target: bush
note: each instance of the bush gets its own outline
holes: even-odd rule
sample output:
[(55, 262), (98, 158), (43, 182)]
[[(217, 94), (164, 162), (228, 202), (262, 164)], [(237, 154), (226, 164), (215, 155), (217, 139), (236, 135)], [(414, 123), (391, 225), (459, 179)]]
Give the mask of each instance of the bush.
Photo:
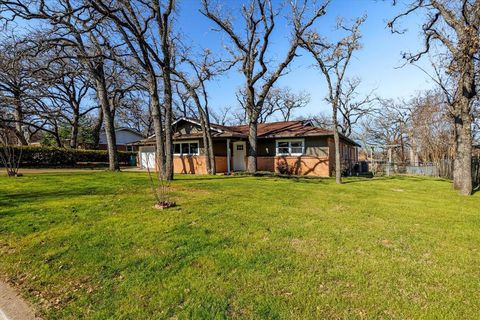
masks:
[[(33, 166), (37, 167), (44, 166), (48, 167), (55, 166), (73, 166), (82, 163), (108, 163), (108, 152), (104, 150), (84, 150), (61, 148), (47, 147), (17, 146), (13, 148), (21, 152), (20, 166)], [(123, 164), (129, 164), (131, 156), (136, 157), (136, 152), (118, 152), (119, 162)]]
[(292, 168), (289, 167), (287, 162), (285, 161), (279, 161), (278, 165), (277, 163), (277, 168), (276, 168), (278, 173), (284, 175), (291, 175), (292, 173)]

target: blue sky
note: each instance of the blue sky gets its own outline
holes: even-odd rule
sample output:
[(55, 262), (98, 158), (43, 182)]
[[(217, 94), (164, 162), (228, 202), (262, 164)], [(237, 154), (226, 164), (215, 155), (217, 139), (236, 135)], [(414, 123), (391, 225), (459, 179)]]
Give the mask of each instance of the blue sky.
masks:
[[(422, 38), (420, 28), (424, 19), (416, 13), (401, 21), (402, 26), (408, 30), (404, 35), (392, 34), (386, 26), (387, 22), (399, 12), (403, 7), (393, 7), (390, 0), (333, 0), (327, 9), (327, 14), (319, 19), (316, 28), (323, 36), (335, 38), (334, 25), (338, 16), (350, 20), (363, 15), (367, 15), (367, 20), (362, 26), (362, 49), (355, 53), (348, 72), (348, 76), (362, 78), (362, 84), (359, 90), (359, 94), (369, 94), (374, 88), (377, 95), (383, 98), (404, 99), (415, 95), (418, 91), (430, 88), (434, 85), (425, 73), (414, 66), (408, 65), (401, 67), (404, 63), (400, 54), (405, 51), (415, 51), (422, 47)], [(330, 112), (330, 108), (324, 100), (326, 93), (325, 81), (319, 70), (315, 69), (313, 58), (306, 52), (299, 50), (300, 55), (291, 65), (289, 73), (278, 81), (276, 85), (280, 87), (287, 86), (296, 91), (304, 91), (310, 94), (311, 100), (308, 106), (295, 114), (307, 116)], [(180, 30), (185, 37), (184, 41), (197, 48), (210, 48), (213, 52), (226, 54), (221, 45), (229, 39), (222, 33), (211, 30), (214, 24), (199, 12), (201, 0), (179, 0), (178, 15), (175, 28)], [(214, 80), (208, 86), (211, 108), (216, 109), (228, 106), (235, 107), (237, 103), (235, 95), (236, 90), (244, 85), (244, 79), (237, 69), (233, 69), (228, 73)], [(272, 45), (269, 58), (282, 59), (287, 49), (290, 28), (285, 25), (286, 21), (280, 17), (271, 41)], [(242, 0), (218, 0), (231, 15), (235, 26), (240, 27), (241, 20), (238, 14)], [(17, 32), (31, 30), (27, 27), (34, 27), (31, 22), (25, 23), (19, 22)], [(428, 70), (428, 61), (424, 58), (418, 64)], [(272, 0), (275, 5), (282, 4), (285, 0)]]
[[(350, 19), (366, 14), (368, 18), (362, 27), (362, 40), (363, 48), (355, 54), (348, 75), (352, 77), (360, 77), (362, 81), (360, 93), (367, 93), (375, 88), (378, 95), (384, 98), (408, 98), (420, 90), (429, 88), (433, 86), (426, 75), (416, 67), (408, 65), (402, 68), (398, 68), (403, 64), (400, 52), (409, 51), (414, 51), (422, 46), (420, 28), (423, 20), (421, 16), (414, 16), (402, 21), (402, 26), (409, 30), (403, 35), (392, 34), (386, 26), (387, 21), (397, 14), (401, 8), (393, 7), (391, 1), (355, 0), (333, 0), (327, 11), (327, 15), (319, 20), (316, 28), (325, 36), (332, 36), (335, 19), (339, 16)], [(278, 86), (288, 86), (297, 91), (307, 91), (311, 96), (311, 102), (300, 114), (309, 115), (330, 111), (329, 107), (323, 100), (326, 92), (324, 80), (318, 70), (313, 67), (313, 61), (307, 52), (298, 51), (302, 55), (291, 65), (291, 72), (278, 82)], [(187, 0), (180, 4), (178, 24), (185, 35), (190, 38), (192, 43), (215, 50), (221, 50), (221, 45), (227, 38), (221, 33), (212, 31), (212, 23), (205, 17), (198, 12), (200, 5), (198, 0)], [(210, 103), (213, 108), (236, 105), (235, 92), (237, 88), (243, 85), (243, 78), (236, 69), (209, 85)], [(273, 36), (272, 55), (281, 58), (286, 50), (288, 35), (288, 29), (284, 26), (286, 21), (279, 21), (277, 29)], [(234, 24), (240, 21), (234, 12), (238, 12), (240, 1), (224, 1), (224, 6), (231, 12)], [(428, 61), (421, 61), (420, 65), (427, 67)]]

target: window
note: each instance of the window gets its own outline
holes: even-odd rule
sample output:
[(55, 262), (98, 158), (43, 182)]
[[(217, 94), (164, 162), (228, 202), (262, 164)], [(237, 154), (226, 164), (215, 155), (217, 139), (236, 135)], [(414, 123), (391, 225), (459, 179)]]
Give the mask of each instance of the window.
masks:
[(181, 154), (180, 149), (181, 151), (181, 144), (179, 143), (174, 143), (174, 154)]
[(174, 143), (174, 154), (177, 155), (198, 155), (199, 153), (199, 146), (197, 141), (186, 141), (184, 142), (178, 143)]
[(288, 154), (290, 153), (289, 148), (289, 142), (286, 142), (282, 141), (277, 143), (277, 154)]
[(190, 154), (190, 143), (182, 143), (181, 146), (181, 153), (182, 155), (189, 154)]
[(276, 154), (279, 155), (302, 155), (304, 152), (304, 140), (302, 139), (292, 139), (290, 140), (277, 140), (276, 143)]
[(133, 148), (133, 146), (126, 146), (126, 151), (134, 151)]
[(242, 144), (240, 144), (236, 146), (236, 150), (241, 151), (245, 148), (244, 147)]
[(198, 143), (189, 143), (190, 147), (190, 154), (198, 155), (199, 153)]

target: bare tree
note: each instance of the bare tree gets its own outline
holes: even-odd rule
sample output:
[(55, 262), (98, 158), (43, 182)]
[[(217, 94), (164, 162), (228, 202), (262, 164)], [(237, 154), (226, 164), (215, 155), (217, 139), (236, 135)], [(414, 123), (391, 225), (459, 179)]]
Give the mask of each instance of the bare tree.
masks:
[[(425, 12), (426, 20), (422, 27), (424, 38), (424, 48), (416, 53), (403, 53), (404, 58), (409, 62), (413, 63), (417, 61), (436, 47), (440, 52), (437, 67), (452, 79), (453, 85), (452, 91), (440, 84), (446, 94), (451, 115), (454, 121), (455, 141), (454, 180), (453, 184), (454, 188), (459, 190), (462, 195), (470, 195), (472, 191), (472, 172), (471, 168), (472, 146), (472, 105), (477, 96), (477, 78), (480, 71), (480, 36), (479, 32), (480, 18), (480, 1), (415, 0), (409, 2), (407, 8), (401, 13), (392, 19), (388, 24), (393, 32), (401, 33), (404, 31), (398, 29), (398, 23), (400, 19), (418, 12)], [(394, 0), (392, 4), (396, 5), (398, 1)]]
[(302, 37), (302, 47), (311, 53), (316, 62), (317, 66), (324, 76), (327, 83), (328, 92), (326, 99), (332, 108), (332, 119), (335, 149), (335, 167), (336, 183), (341, 184), (341, 178), (342, 166), (340, 155), (340, 143), (338, 118), (337, 114), (341, 103), (343, 80), (344, 82), (346, 72), (354, 52), (360, 48), (360, 37), (361, 39), (360, 27), (366, 19), (366, 17), (357, 18), (352, 26), (346, 26), (340, 18), (337, 23), (337, 29), (346, 32), (346, 36), (342, 37), (339, 41), (333, 43), (322, 37), (318, 32), (311, 30)]
[(203, 134), (203, 139), (205, 150), (207, 172), (210, 174), (215, 174), (215, 158), (213, 148), (213, 142), (210, 127), (210, 120), (209, 101), (206, 86), (206, 82), (211, 80), (214, 77), (222, 73), (229, 68), (232, 64), (225, 64), (222, 60), (218, 60), (213, 58), (210, 50), (206, 49), (199, 60), (195, 61), (188, 57), (188, 53), (184, 51), (180, 59), (190, 72), (190, 76), (186, 73), (189, 71), (172, 71), (179, 79), (186, 89), (190, 97), (193, 101), (197, 109)]
[(338, 109), (340, 116), (340, 120), (338, 123), (338, 128), (342, 134), (348, 137), (352, 135), (354, 127), (358, 124), (360, 120), (374, 113), (376, 110), (374, 103), (379, 101), (380, 99), (374, 96), (372, 91), (364, 96), (359, 98), (358, 88), (361, 83), (360, 78), (354, 78), (352, 79), (346, 79), (346, 80), (340, 93)]
[(278, 90), (273, 93), (278, 95), (278, 99), (274, 99), (274, 103), (281, 115), (281, 119), (284, 121), (289, 121), (294, 116), (294, 112), (299, 109), (303, 108), (309, 104), (310, 100), (310, 96), (307, 92), (302, 92), (294, 93), (289, 87), (285, 87)]
[(215, 123), (219, 124), (220, 125), (231, 125), (232, 123), (231, 115), (232, 111), (232, 108), (228, 106), (224, 106), (216, 110), (212, 110), (210, 114)]
[(174, 104), (177, 118), (183, 117), (188, 118), (196, 117), (197, 115), (196, 108), (192, 102), (190, 95), (183, 85), (179, 82), (175, 82), (175, 91), (177, 99), (174, 99)]
[(374, 148), (386, 158), (389, 152), (388, 158), (393, 162), (405, 163), (406, 159), (406, 150), (408, 146), (408, 128), (407, 124), (411, 116), (411, 112), (401, 103), (396, 102), (392, 100), (385, 100), (381, 102), (382, 106), (381, 112), (379, 111), (362, 120), (360, 124), (360, 131), (359, 135), (365, 147)]
[[(52, 135), (59, 147), (63, 146), (59, 133), (59, 127), (62, 122), (61, 118), (68, 109), (65, 105), (66, 99), (62, 91), (58, 90), (58, 79), (53, 80), (52, 71), (46, 59), (28, 45), (29, 38), (17, 38), (11, 37), (9, 42), (4, 43), (0, 66), (0, 97), (2, 106), (6, 111), (1, 119), (3, 123), (10, 124), (4, 127), (15, 134), (19, 143), (25, 145), (29, 143), (31, 138), (41, 131)], [(47, 76), (45, 70), (50, 74)]]
[(13, 135), (11, 130), (7, 130), (3, 125), (0, 129), (0, 164), (5, 168), (6, 172), (9, 177), (17, 176), (21, 160), (22, 153), (22, 149), (14, 147), (19, 143), (15, 140), (19, 139), (14, 135)]
[[(153, 134), (153, 123), (149, 106), (149, 96), (144, 94), (147, 90), (143, 85), (128, 91), (122, 100), (122, 103), (116, 113), (117, 122), (122, 126), (132, 128), (141, 133), (145, 136), (149, 136)], [(137, 79), (137, 84), (142, 80)]]
[(3, 41), (0, 45), (0, 105), (10, 111), (3, 114), (3, 121), (11, 121), (15, 125), (5, 127), (13, 131), (20, 145), (27, 145), (28, 142), (25, 136), (23, 128), (25, 120), (26, 107), (25, 103), (28, 99), (29, 93), (32, 87), (32, 77), (30, 65), (30, 59), (18, 40), (14, 38)]
[[(297, 49), (300, 44), (299, 39), (310, 26), (314, 23), (316, 19), (324, 15), (327, 4), (324, 4), (310, 12), (305, 2), (300, 7), (291, 1), (292, 20), (294, 27), (291, 36), (290, 44), (283, 59), (276, 66), (272, 66), (271, 59), (268, 58), (267, 52), (271, 43), (271, 37), (276, 25), (276, 21), (280, 11), (274, 8), (270, 0), (251, 0), (246, 4), (242, 6), (241, 15), (244, 24), (243, 28), (235, 30), (230, 16), (218, 6), (214, 7), (211, 0), (202, 0), (203, 6), (202, 13), (214, 23), (230, 40), (230, 45), (226, 48), (233, 59), (241, 64), (240, 68), (245, 80), (245, 86), (246, 98), (245, 109), (248, 119), (249, 132), (248, 137), (249, 142), (247, 170), (251, 173), (256, 172), (257, 168), (256, 160), (257, 156), (257, 127), (260, 115), (263, 109), (265, 100), (270, 90), (275, 83), (285, 72), (291, 61), (295, 58)], [(304, 18), (308, 13), (312, 13), (310, 18)]]
[[(53, 51), (39, 61), (35, 67), (35, 73), (40, 79), (42, 83), (40, 96), (45, 100), (48, 100), (46, 109), (53, 111), (48, 120), (55, 128), (58, 127), (58, 122), (66, 123), (70, 127), (69, 148), (78, 148), (80, 126), (82, 118), (94, 110), (99, 108), (98, 105), (88, 106), (85, 105), (89, 93), (91, 88), (91, 82), (80, 64), (75, 59), (57, 59), (57, 55), (53, 47)], [(41, 114), (47, 116), (50, 112), (40, 111)], [(59, 139), (57, 131), (57, 144)]]
[(414, 97), (406, 101), (381, 100), (382, 108), (361, 121), (360, 126), (359, 138), (367, 148), (375, 149), (376, 156), (385, 158), (400, 165), (406, 165), (409, 159), (410, 165), (417, 166), (421, 163), (433, 163), (440, 169), (441, 173), (447, 176), (451, 173), (450, 165), (453, 154), (454, 137), (453, 122), (446, 109), (443, 94), (438, 91), (417, 92)]
[(106, 56), (105, 51), (108, 32), (104, 29), (96, 15), (92, 15), (88, 7), (84, 3), (71, 0), (57, 0), (55, 5), (45, 5), (45, 1), (35, 0), (26, 4), (20, 0), (7, 1), (0, 0), (0, 16), (3, 21), (13, 21), (17, 19), (29, 21), (40, 21), (48, 24), (51, 28), (44, 38), (40, 39), (35, 45), (40, 50), (50, 50), (53, 46), (59, 50), (58, 58), (73, 57), (85, 66), (96, 92), (97, 97), (103, 113), (103, 119), (107, 141), (109, 158), (109, 169), (113, 171), (119, 170), (119, 166), (115, 133), (114, 121), (108, 96), (105, 72)]
[[(305, 107), (310, 101), (310, 95), (305, 92), (294, 93), (289, 87), (284, 87), (278, 88), (272, 87), (265, 98), (263, 107), (258, 119), (259, 124), (271, 121), (288, 121), (292, 118), (295, 111)], [(246, 90), (237, 90), (237, 99), (242, 109), (245, 110), (247, 99)]]
[(408, 102), (410, 114), (410, 120), (408, 123), (408, 133), (410, 142), (411, 156), (411, 160), (415, 163), (417, 159), (424, 161), (436, 163), (454, 158), (454, 136), (453, 121), (448, 112), (442, 93), (438, 91), (428, 91)]
[(311, 119), (314, 123), (316, 126), (327, 129), (331, 129), (333, 128), (332, 119), (331, 115), (326, 114), (325, 112), (321, 112), (321, 113), (317, 115), (313, 115), (305, 118), (307, 119)]
[[(112, 3), (108, 1), (98, 1), (88, 0), (92, 7), (113, 22), (126, 45), (138, 64), (145, 73), (145, 79), (147, 83), (151, 101), (151, 113), (153, 120), (156, 142), (157, 165), (162, 175), (169, 180), (173, 179), (173, 137), (172, 132), (173, 104), (172, 76), (173, 64), (172, 25), (175, 0), (169, 0), (164, 4), (158, 0), (148, 3), (132, 0)], [(162, 116), (162, 105), (160, 101), (157, 78), (161, 72), (163, 83), (163, 109), (164, 113)], [(160, 40), (158, 46), (156, 41), (155, 36)]]

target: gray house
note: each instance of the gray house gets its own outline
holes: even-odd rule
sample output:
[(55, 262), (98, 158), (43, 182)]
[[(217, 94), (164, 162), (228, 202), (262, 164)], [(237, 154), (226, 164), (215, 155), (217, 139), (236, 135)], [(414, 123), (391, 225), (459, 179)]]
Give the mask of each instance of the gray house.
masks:
[[(133, 129), (125, 127), (120, 127), (115, 129), (116, 141), (117, 147), (119, 151), (137, 151), (136, 147), (132, 143), (139, 141), (145, 138), (141, 133)], [(105, 131), (101, 131), (99, 139), (99, 149), (103, 150), (107, 150), (107, 141)]]

